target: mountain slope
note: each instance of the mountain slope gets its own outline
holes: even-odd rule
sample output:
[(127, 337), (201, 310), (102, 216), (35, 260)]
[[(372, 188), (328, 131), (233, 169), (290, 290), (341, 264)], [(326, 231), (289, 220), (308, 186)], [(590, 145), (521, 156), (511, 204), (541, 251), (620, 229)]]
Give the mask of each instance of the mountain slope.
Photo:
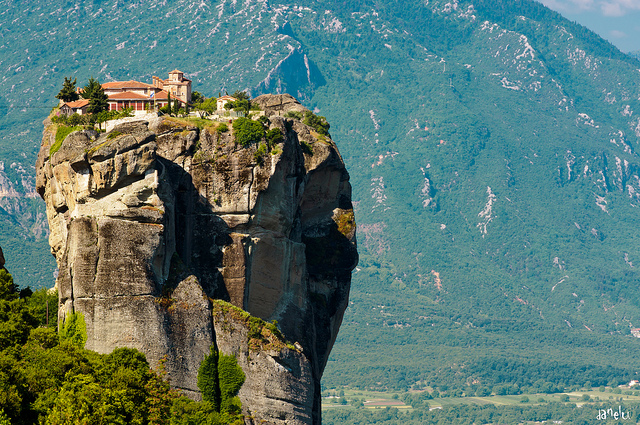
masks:
[[(1, 64), (6, 70), (0, 94), (6, 113), (1, 120), (1, 157), (26, 167), (35, 162), (36, 124), (46, 114), (65, 75), (74, 75), (82, 85), (91, 74), (101, 80), (148, 79), (177, 67), (191, 76), (195, 89), (209, 96), (246, 88), (254, 95), (287, 90), (328, 119), (351, 175), (356, 205), (361, 261), (353, 280), (352, 303), (325, 375), (325, 385), (342, 384), (407, 387), (418, 382), (465, 386), (468, 382), (533, 384), (537, 379), (566, 384), (581, 379), (599, 383), (625, 379), (640, 366), (630, 328), (640, 326), (640, 300), (637, 294), (640, 239), (637, 209), (640, 204), (640, 160), (637, 153), (640, 138), (639, 63), (584, 28), (531, 1), (433, 1), (399, 6), (391, 0), (358, 2), (322, 1), (300, 4), (290, 1), (174, 1), (153, 4), (145, 1), (74, 3), (63, 9), (38, 0), (23, 9), (3, 0)], [(4, 167), (9, 180), (19, 181), (17, 173)], [(368, 364), (358, 371), (353, 362)]]

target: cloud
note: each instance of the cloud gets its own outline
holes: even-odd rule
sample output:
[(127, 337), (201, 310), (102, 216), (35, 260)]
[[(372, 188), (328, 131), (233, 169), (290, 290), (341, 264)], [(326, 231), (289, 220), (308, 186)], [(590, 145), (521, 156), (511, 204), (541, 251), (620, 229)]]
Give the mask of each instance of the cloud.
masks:
[(569, 12), (575, 12), (577, 8), (579, 11), (583, 11), (592, 10), (594, 7), (594, 0), (540, 0), (544, 5), (554, 10)]
[(607, 1), (601, 1), (600, 7), (602, 12), (605, 16), (617, 17), (626, 15), (629, 11), (636, 11), (640, 10), (640, 0), (609, 0)]
[(552, 9), (564, 12), (574, 13), (578, 12), (595, 11), (600, 11), (601, 14), (608, 17), (617, 17), (624, 16), (634, 11), (640, 11), (640, 0), (541, 0), (543, 4)]
[(611, 30), (610, 33), (611, 36), (615, 38), (625, 38), (628, 36), (625, 32), (617, 30)]

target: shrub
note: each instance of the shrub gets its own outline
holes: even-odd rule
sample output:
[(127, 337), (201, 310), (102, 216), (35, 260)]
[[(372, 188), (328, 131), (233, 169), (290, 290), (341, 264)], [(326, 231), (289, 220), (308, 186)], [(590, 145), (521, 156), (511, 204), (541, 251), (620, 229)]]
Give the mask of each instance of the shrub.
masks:
[(309, 155), (313, 155), (313, 149), (312, 145), (302, 140), (301, 139), (300, 144), (302, 149), (304, 153)]
[(288, 111), (285, 115), (286, 118), (291, 118), (295, 119), (302, 120), (302, 113), (297, 111)]
[(132, 117), (134, 116), (133, 109), (132, 107), (126, 107), (128, 108), (124, 108), (119, 111), (106, 111), (109, 112), (116, 112), (116, 119), (128, 117)]
[(117, 137), (122, 134), (121, 132), (117, 131), (112, 131), (107, 135), (107, 139), (110, 140), (112, 140), (116, 138)]
[(264, 143), (260, 143), (260, 144), (258, 148), (254, 154), (254, 160), (260, 165), (264, 164), (264, 156), (267, 152), (267, 147)]
[(325, 117), (316, 115), (309, 111), (305, 111), (303, 123), (315, 129), (319, 134), (324, 135), (329, 135), (328, 131), (330, 126)]
[(282, 142), (284, 140), (284, 136), (282, 132), (279, 128), (275, 128), (268, 130), (266, 134), (266, 138), (268, 145), (270, 148), (277, 144)]
[(251, 339), (256, 339), (261, 340), (263, 339), (262, 330), (264, 323), (261, 319), (250, 315), (249, 320), (249, 328), (248, 337)]
[(82, 116), (76, 113), (75, 113), (68, 117), (68, 124), (71, 126), (77, 126), (82, 124), (86, 124), (89, 122), (87, 121), (86, 116)]
[(241, 117), (233, 122), (233, 128), (236, 142), (245, 147), (253, 143), (258, 143), (264, 138), (265, 134), (263, 126), (259, 122), (251, 120), (250, 119)]
[(228, 131), (228, 127), (226, 123), (222, 123), (218, 125), (216, 129), (218, 132), (219, 133), (223, 133)]

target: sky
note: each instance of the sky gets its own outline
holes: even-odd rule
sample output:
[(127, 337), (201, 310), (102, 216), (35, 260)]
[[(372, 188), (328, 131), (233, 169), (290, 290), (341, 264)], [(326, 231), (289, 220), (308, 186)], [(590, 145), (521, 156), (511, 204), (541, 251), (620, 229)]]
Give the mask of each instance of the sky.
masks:
[(575, 21), (592, 30), (624, 52), (640, 51), (640, 0), (537, 0), (548, 7), (560, 13), (569, 20)]

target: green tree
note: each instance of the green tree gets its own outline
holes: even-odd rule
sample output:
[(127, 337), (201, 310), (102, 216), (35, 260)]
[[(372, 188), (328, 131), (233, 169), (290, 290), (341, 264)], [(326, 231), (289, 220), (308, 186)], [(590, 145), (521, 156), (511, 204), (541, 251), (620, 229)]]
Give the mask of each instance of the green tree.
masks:
[(150, 424), (159, 425), (170, 425), (171, 408), (178, 396), (177, 392), (171, 390), (168, 383), (162, 378), (166, 373), (162, 365), (160, 375), (153, 374), (145, 385), (145, 390), (148, 395), (146, 400), (148, 407), (148, 419)]
[(245, 92), (247, 91), (235, 91), (231, 96), (235, 98), (237, 100), (249, 100), (249, 95)]
[(17, 285), (14, 283), (12, 275), (4, 268), (0, 268), (0, 300), (9, 301), (15, 300), (19, 297)]
[(31, 328), (37, 326), (38, 322), (29, 309), (25, 301), (20, 299), (18, 289), (10, 273), (6, 269), (0, 268), (0, 350), (12, 347), (20, 346), (26, 342)]
[[(243, 112), (245, 117), (247, 118), (252, 105), (248, 94), (244, 91), (235, 91), (232, 96), (237, 100), (229, 103), (229, 107), (234, 109), (234, 110), (239, 112)], [(225, 104), (225, 108), (227, 107)]]
[(209, 114), (213, 114), (217, 109), (217, 99), (215, 98), (207, 98), (209, 99), (204, 99), (200, 102), (196, 104), (193, 105), (196, 110), (199, 110), (207, 112)]
[(87, 112), (91, 114), (97, 114), (108, 109), (108, 97), (105, 92), (101, 84), (95, 79), (91, 77), (86, 85), (84, 86), (82, 94), (84, 98), (89, 100), (89, 104), (87, 108)]
[(218, 376), (218, 351), (214, 348), (216, 347), (211, 345), (210, 354), (206, 356), (200, 365), (198, 373), (197, 382), (198, 387), (201, 391), (203, 400), (213, 405), (215, 410), (219, 411), (221, 402), (220, 387)]
[(177, 116), (179, 114), (180, 108), (180, 102), (178, 98), (176, 97), (174, 97), (173, 108), (173, 114)]
[(193, 105), (201, 103), (205, 101), (205, 96), (204, 96), (200, 93), (197, 91), (193, 91), (191, 95), (191, 102)]
[(221, 402), (221, 411), (232, 414), (240, 414), (240, 400), (236, 397), (246, 378), (241, 368), (237, 363), (236, 355), (228, 355), (220, 354), (218, 362), (218, 369), (219, 383)]
[(170, 115), (172, 112), (172, 107), (171, 96), (169, 92), (167, 92), (167, 98), (166, 113)]
[(65, 77), (64, 80), (63, 86), (59, 93), (55, 97), (65, 102), (71, 102), (79, 99), (79, 96), (76, 90), (76, 79), (71, 80), (71, 77)]
[(257, 143), (261, 141), (265, 135), (264, 129), (261, 123), (247, 118), (242, 117), (237, 119), (233, 122), (233, 128), (236, 142), (245, 147), (253, 143)]

